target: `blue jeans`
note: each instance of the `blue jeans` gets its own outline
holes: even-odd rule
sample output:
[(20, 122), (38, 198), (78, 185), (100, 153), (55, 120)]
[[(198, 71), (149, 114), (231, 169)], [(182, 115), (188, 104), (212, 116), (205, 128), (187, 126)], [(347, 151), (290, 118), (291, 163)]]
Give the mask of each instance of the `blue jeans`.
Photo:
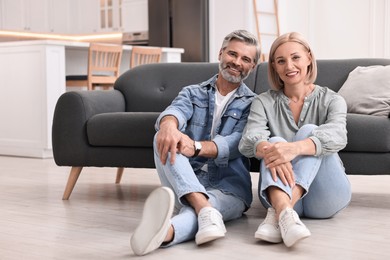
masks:
[[(301, 199), (295, 204), (294, 209), (300, 216), (312, 218), (329, 218), (333, 216), (348, 205), (351, 199), (351, 188), (350, 183), (346, 175), (342, 162), (337, 153), (329, 155), (316, 157), (314, 156), (299, 156), (292, 160), (293, 171), (295, 175), (296, 183), (304, 189), (304, 193)], [(259, 190), (259, 199), (265, 208), (271, 207), (267, 194), (266, 189), (271, 186), (278, 187), (291, 197), (293, 192), (288, 185), (284, 185), (279, 178), (276, 183), (272, 178), (270, 171), (266, 168), (263, 159), (260, 166)], [(297, 133), (293, 141), (303, 140), (309, 137), (311, 133), (317, 126), (308, 124), (302, 127)], [(273, 137), (268, 140), (272, 143), (279, 142), (287, 142), (282, 137)]]
[[(206, 171), (200, 171), (195, 173), (190, 164), (188, 158), (180, 154), (176, 154), (175, 164), (171, 165), (168, 157), (166, 165), (162, 164), (159, 156), (155, 148), (154, 150), (154, 157), (157, 171), (162, 185), (170, 188), (174, 191), (176, 200), (175, 207), (180, 212), (170, 220), (175, 232), (173, 241), (163, 246), (169, 246), (194, 239), (198, 229), (197, 215), (192, 207), (189, 205), (184, 196), (189, 193), (194, 192), (199, 192), (205, 194), (211, 205), (219, 211), (223, 217), (224, 222), (241, 217), (246, 207), (244, 202), (237, 197), (230, 194), (226, 194), (217, 189), (213, 188), (208, 181), (209, 175)], [(154, 140), (154, 148), (157, 145)]]

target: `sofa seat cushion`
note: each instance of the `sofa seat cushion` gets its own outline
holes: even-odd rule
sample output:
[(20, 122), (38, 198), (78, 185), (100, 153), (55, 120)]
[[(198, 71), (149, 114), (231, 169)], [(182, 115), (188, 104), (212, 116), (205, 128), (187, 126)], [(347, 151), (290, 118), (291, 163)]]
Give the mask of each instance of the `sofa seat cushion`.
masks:
[(390, 152), (390, 119), (388, 118), (369, 115), (347, 113), (347, 120), (348, 143), (346, 147), (343, 151), (355, 152)]
[(89, 144), (93, 146), (102, 146), (111, 147), (115, 146), (124, 147), (153, 147), (153, 139), (156, 132), (154, 126), (157, 119), (160, 113), (158, 112), (119, 112), (117, 113), (105, 113), (96, 115), (90, 118), (87, 123), (87, 136)]

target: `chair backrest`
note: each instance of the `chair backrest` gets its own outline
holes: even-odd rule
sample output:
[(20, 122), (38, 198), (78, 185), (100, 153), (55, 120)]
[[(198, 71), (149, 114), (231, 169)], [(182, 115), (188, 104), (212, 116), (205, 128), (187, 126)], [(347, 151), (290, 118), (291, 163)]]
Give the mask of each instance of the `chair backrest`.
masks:
[(113, 45), (103, 44), (91, 43), (89, 48), (88, 63), (88, 78), (89, 84), (113, 84), (120, 74), (120, 66), (122, 54), (122, 45)]
[(139, 65), (153, 63), (160, 63), (161, 61), (162, 50), (158, 47), (148, 47), (134, 46), (132, 49), (131, 55), (130, 68), (133, 68)]

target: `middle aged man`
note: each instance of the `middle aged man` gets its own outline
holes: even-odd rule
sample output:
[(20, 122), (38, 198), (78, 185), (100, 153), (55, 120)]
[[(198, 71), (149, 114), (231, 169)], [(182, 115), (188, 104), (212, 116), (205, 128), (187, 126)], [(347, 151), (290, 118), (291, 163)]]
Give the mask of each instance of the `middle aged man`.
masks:
[[(144, 255), (162, 246), (169, 246), (193, 239), (199, 245), (225, 236), (226, 230), (223, 222), (239, 218), (250, 206), (252, 199), (252, 190), (248, 159), (241, 155), (237, 147), (246, 124), (251, 102), (255, 94), (242, 82), (256, 66), (260, 55), (260, 49), (256, 37), (244, 30), (238, 30), (226, 35), (219, 53), (219, 73), (208, 80), (199, 84), (184, 87), (180, 93), (159, 117), (156, 123), (156, 134), (154, 142), (155, 164), (163, 187), (157, 189), (151, 193), (145, 203), (142, 219), (131, 238), (131, 246), (135, 254)], [(172, 218), (174, 205), (180, 212)]]

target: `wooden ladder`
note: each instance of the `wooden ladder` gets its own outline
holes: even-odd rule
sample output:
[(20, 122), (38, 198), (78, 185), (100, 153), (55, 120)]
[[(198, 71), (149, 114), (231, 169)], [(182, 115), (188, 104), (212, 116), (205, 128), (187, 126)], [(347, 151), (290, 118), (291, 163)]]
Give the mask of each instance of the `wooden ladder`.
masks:
[(268, 58), (270, 48), (273, 42), (280, 34), (279, 22), (278, 7), (278, 0), (253, 0), (253, 7), (257, 32), (258, 39), (262, 52), (260, 60), (265, 62)]

